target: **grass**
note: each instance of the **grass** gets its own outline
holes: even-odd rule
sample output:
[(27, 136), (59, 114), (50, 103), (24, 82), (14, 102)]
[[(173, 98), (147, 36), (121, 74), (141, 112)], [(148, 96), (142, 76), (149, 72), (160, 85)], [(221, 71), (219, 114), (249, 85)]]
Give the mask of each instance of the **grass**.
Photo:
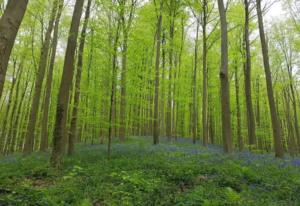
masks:
[(106, 205), (110, 206), (143, 205), (198, 206), (202, 205), (207, 206), (233, 206), (237, 205), (246, 206), (268, 205), (273, 206), (300, 206), (300, 160), (287, 158), (283, 160), (274, 159), (271, 154), (259, 155), (247, 152), (225, 155), (219, 147), (212, 147), (204, 148), (198, 145), (192, 145), (189, 140), (182, 139), (176, 143), (168, 143), (164, 140), (159, 146), (152, 146), (151, 139), (143, 138), (132, 138), (125, 144), (114, 144), (112, 159), (108, 162), (105, 145), (79, 145), (74, 156), (66, 158), (64, 168), (60, 171), (51, 169), (48, 164), (49, 154), (36, 153), (28, 157), (23, 157), (19, 154), (0, 159), (0, 205), (27, 206), (68, 205), (77, 206), (101, 206)]

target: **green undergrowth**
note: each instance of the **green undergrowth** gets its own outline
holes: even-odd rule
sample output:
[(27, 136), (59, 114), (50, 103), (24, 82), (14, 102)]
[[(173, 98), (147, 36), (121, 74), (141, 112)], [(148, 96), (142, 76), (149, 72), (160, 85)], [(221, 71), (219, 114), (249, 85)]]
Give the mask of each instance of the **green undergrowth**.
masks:
[(153, 146), (150, 139), (140, 138), (133, 138), (124, 144), (114, 144), (113, 149), (113, 156), (109, 162), (106, 157), (106, 145), (79, 145), (74, 156), (65, 158), (63, 169), (59, 171), (50, 168), (48, 162), (49, 154), (36, 153), (28, 157), (23, 157), (19, 154), (0, 159), (0, 205), (15, 206), (31, 205), (36, 206), (58, 205), (87, 206), (115, 206), (137, 205), (154, 206), (158, 205), (183, 206), (219, 206), (239, 206), (279, 205), (294, 206), (300, 205), (300, 167), (294, 159), (276, 160), (270, 155), (259, 155), (247, 153), (240, 153), (225, 155), (220, 148), (215, 147), (203, 148), (198, 145), (193, 145), (188, 142), (172, 143), (162, 143), (157, 146)]

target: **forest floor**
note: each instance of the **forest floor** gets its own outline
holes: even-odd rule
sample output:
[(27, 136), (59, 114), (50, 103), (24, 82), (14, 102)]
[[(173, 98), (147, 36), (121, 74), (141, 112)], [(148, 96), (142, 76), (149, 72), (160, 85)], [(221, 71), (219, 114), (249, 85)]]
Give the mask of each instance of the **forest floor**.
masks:
[(131, 138), (126, 144), (114, 143), (113, 148), (113, 154), (111, 160), (107, 160), (106, 145), (79, 145), (74, 156), (65, 159), (64, 168), (60, 171), (51, 169), (48, 164), (49, 154), (36, 153), (28, 157), (23, 157), (19, 154), (0, 158), (0, 205), (5, 205), (21, 206), (25, 205), (40, 206), (54, 205), (95, 206), (125, 206), (130, 205), (153, 206), (160, 205), (177, 206), (198, 206), (202, 205), (209, 206), (232, 206), (236, 205), (247, 206), (261, 206), (277, 205), (300, 206), (300, 159), (287, 158), (283, 160), (276, 159), (270, 154), (253, 154), (249, 152), (237, 153), (229, 155), (223, 153), (221, 148), (217, 147), (204, 148), (199, 145), (192, 145), (189, 140), (181, 139), (176, 144), (163, 141), (157, 146), (152, 146), (150, 138)]

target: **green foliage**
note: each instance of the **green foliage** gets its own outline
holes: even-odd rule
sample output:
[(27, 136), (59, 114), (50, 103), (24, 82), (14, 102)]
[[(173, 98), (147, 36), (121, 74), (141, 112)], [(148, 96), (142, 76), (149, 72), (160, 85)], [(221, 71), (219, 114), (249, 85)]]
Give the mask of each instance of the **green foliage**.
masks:
[(65, 167), (60, 171), (51, 170), (46, 163), (47, 156), (39, 154), (29, 157), (11, 156), (0, 161), (0, 205), (42, 205), (63, 205), (68, 206), (113, 205), (200, 205), (209, 206), (226, 205), (230, 206), (239, 205), (296, 205), (300, 203), (299, 195), (300, 181), (299, 169), (284, 160), (276, 160), (269, 155), (259, 155), (244, 153), (232, 155), (224, 155), (219, 148), (203, 148), (188, 144), (162, 144), (156, 147), (152, 146), (148, 140), (131, 138), (126, 145), (116, 144), (113, 148), (114, 152), (111, 162), (106, 159), (106, 151), (104, 146), (81, 146), (77, 148), (78, 152), (73, 157), (65, 159)]

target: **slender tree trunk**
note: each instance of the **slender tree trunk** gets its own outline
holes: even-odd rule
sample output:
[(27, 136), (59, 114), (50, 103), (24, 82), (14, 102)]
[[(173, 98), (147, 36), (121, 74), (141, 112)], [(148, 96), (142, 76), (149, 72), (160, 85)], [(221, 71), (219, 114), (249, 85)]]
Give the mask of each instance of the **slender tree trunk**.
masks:
[(55, 17), (57, 12), (58, 2), (58, 0), (54, 0), (50, 18), (44, 41), (41, 50), (38, 70), (37, 77), (35, 81), (34, 94), (30, 110), (30, 115), (28, 123), (27, 130), (25, 137), (24, 154), (30, 154), (33, 150), (35, 138), (35, 134), (37, 117), (39, 109), (42, 89), (45, 73), (47, 64), (51, 38), (51, 34), (54, 26)]
[(284, 156), (282, 137), (280, 123), (279, 118), (276, 111), (276, 107), (274, 97), (272, 83), (272, 76), (270, 68), (269, 60), (268, 47), (266, 40), (264, 29), (263, 19), (261, 7), (261, 0), (256, 0), (257, 12), (258, 18), (259, 28), (261, 43), (263, 59), (265, 71), (267, 89), (269, 105), (271, 116), (272, 125), (274, 142), (275, 152), (275, 156), (279, 158), (283, 158)]
[(160, 131), (159, 124), (159, 98), (160, 78), (160, 60), (161, 40), (161, 35), (163, 16), (162, 17), (163, 4), (163, 0), (160, 0), (160, 5), (157, 23), (156, 32), (156, 51), (155, 78), (155, 87), (154, 106), (154, 110), (153, 129), (153, 144), (156, 145), (159, 143), (159, 135)]
[(21, 114), (22, 108), (24, 104), (24, 100), (27, 90), (29, 83), (29, 75), (27, 75), (27, 78), (25, 82), (24, 89), (21, 95), (20, 101), (18, 102), (18, 106), (15, 113), (16, 114), (14, 119), (12, 123), (11, 121), (11, 129), (9, 134), (7, 135), (10, 136), (11, 136), (11, 145), (8, 153), (12, 153), (17, 149), (16, 146), (17, 137), (18, 129), (20, 124)]
[(125, 31), (125, 33), (123, 33), (124, 37), (122, 55), (122, 66), (121, 85), (121, 94), (120, 113), (120, 122), (119, 137), (121, 142), (123, 142), (125, 141), (126, 131), (126, 86), (127, 60), (127, 45), (128, 35)]
[(29, 114), (30, 110), (29, 111), (30, 104), (30, 100), (32, 99), (34, 84), (31, 82), (34, 82), (35, 77), (36, 79), (35, 75), (31, 75), (32, 77), (32, 79), (30, 78), (31, 85), (29, 90), (28, 93), (29, 94), (26, 103), (24, 107), (23, 105), (21, 114), (23, 114), (19, 124), (18, 131), (19, 131), (17, 136), (18, 142), (18, 151), (23, 151), (24, 143), (24, 135), (26, 131), (23, 130), (26, 130), (26, 124), (28, 121)]
[(68, 155), (72, 155), (74, 152), (74, 145), (76, 140), (77, 134), (77, 129), (78, 109), (80, 98), (80, 90), (81, 78), (83, 63), (83, 55), (85, 44), (86, 32), (88, 24), (88, 19), (89, 21), (91, 2), (93, 0), (88, 0), (87, 8), (86, 9), (84, 21), (81, 33), (79, 49), (78, 54), (77, 70), (75, 84), (75, 91), (73, 107), (71, 122), (69, 137), (68, 151)]
[(289, 78), (289, 82), (290, 92), (292, 100), (292, 104), (294, 120), (294, 126), (296, 138), (297, 141), (294, 142), (297, 144), (297, 148), (300, 153), (300, 136), (299, 127), (298, 118), (297, 105), (295, 91), (293, 83), (294, 82), (292, 74), (293, 73), (292, 70), (291, 66), (289, 66), (288, 71)]
[(283, 93), (284, 97), (285, 111), (286, 120), (287, 128), (287, 133), (288, 137), (287, 138), (288, 146), (288, 150), (290, 154), (292, 157), (295, 156), (296, 152), (296, 143), (295, 139), (294, 130), (291, 118), (290, 104), (288, 92), (288, 89), (284, 89)]
[(4, 152), (6, 139), (7, 135), (7, 129), (9, 118), (10, 109), (12, 105), (13, 101), (13, 96), (14, 90), (16, 83), (17, 78), (19, 78), (19, 74), (20, 70), (16, 71), (16, 62), (14, 62), (14, 68), (12, 82), (11, 87), (9, 93), (6, 110), (4, 116), (4, 118), (1, 130), (0, 147), (0, 153)]
[(11, 147), (13, 136), (12, 138), (11, 132), (15, 125), (13, 124), (14, 122), (15, 117), (19, 114), (16, 113), (19, 97), (20, 87), (21, 80), (22, 81), (23, 68), (22, 61), (19, 66), (18, 72), (18, 76), (16, 78), (16, 88), (15, 97), (13, 103), (13, 105), (10, 117), (9, 126), (7, 129), (8, 131), (8, 133), (4, 151), (5, 154), (8, 154), (9, 152), (9, 148)]
[(203, 145), (206, 146), (207, 146), (208, 142), (208, 122), (207, 113), (208, 115), (207, 109), (208, 111), (207, 106), (208, 102), (207, 101), (208, 94), (207, 87), (208, 76), (207, 67), (207, 34), (206, 30), (207, 22), (207, 11), (208, 9), (207, 0), (203, 0), (202, 7), (203, 12), (202, 27), (203, 48), (203, 55), (202, 59), (203, 65), (203, 82), (202, 111), (202, 117), (203, 137)]
[(249, 145), (255, 146), (256, 145), (255, 126), (254, 113), (253, 111), (251, 85), (251, 55), (250, 50), (249, 29), (249, 2), (248, 0), (244, 0), (245, 14), (245, 25), (244, 38), (245, 58), (245, 66), (244, 70), (245, 82), (245, 90), (246, 102), (247, 116), (248, 136)]
[(230, 103), (229, 78), (228, 80), (228, 37), (227, 28), (226, 11), (224, 7), (224, 3), (223, 0), (218, 0), (218, 7), (220, 16), (221, 26), (221, 64), (220, 69), (221, 91), (221, 96), (222, 118), (222, 135), (223, 139), (224, 151), (229, 153), (233, 151), (232, 138), (231, 124)]
[(173, 125), (172, 120), (172, 101), (173, 97), (172, 84), (172, 76), (174, 60), (173, 56), (174, 44), (174, 36), (175, 18), (174, 11), (175, 9), (174, 0), (170, 0), (170, 6), (169, 10), (170, 10), (169, 14), (170, 18), (169, 37), (169, 64), (168, 83), (168, 100), (166, 114), (166, 135), (169, 141), (171, 140), (172, 134), (172, 129)]
[(256, 81), (256, 121), (257, 127), (260, 127), (261, 120), (260, 119), (260, 86), (259, 77)]
[(58, 36), (59, 24), (63, 8), (64, 2), (65, 1), (61, 0), (59, 2), (58, 10), (55, 21), (54, 25), (54, 29), (52, 41), (52, 50), (50, 59), (50, 63), (48, 71), (47, 79), (46, 83), (45, 96), (43, 112), (42, 123), (41, 136), (40, 151), (41, 151), (45, 152), (48, 148), (48, 135), (49, 137), (48, 130), (49, 114), (51, 95), (53, 78), (53, 74), (55, 62), (58, 39)]
[(197, 90), (197, 74), (198, 58), (199, 36), (199, 32), (200, 22), (198, 18), (197, 21), (197, 26), (195, 44), (194, 59), (193, 78), (192, 89), (193, 95), (192, 114), (192, 120), (191, 118), (192, 124), (192, 128), (193, 144), (197, 143), (196, 142), (197, 136), (198, 115), (198, 111)]
[(241, 133), (241, 115), (240, 102), (239, 93), (240, 89), (239, 85), (238, 70), (236, 63), (235, 64), (235, 85), (236, 101), (236, 105), (237, 117), (236, 115), (237, 121), (237, 136), (239, 151), (242, 151), (243, 149), (243, 139)]
[(9, 0), (7, 4), (6, 8), (0, 20), (0, 98), (1, 100), (4, 85), (5, 81), (6, 73), (10, 56), (19, 28), (24, 16), (25, 12), (27, 8), (28, 0)]
[(67, 138), (67, 121), (69, 101), (70, 91), (72, 84), (72, 79), (74, 71), (74, 60), (77, 43), (78, 32), (79, 28), (80, 20), (83, 8), (84, 0), (76, 0), (75, 6), (71, 23), (68, 40), (66, 52), (63, 72), (57, 101), (56, 118), (54, 131), (53, 136), (53, 149), (51, 157), (51, 165), (54, 167), (60, 167), (62, 163), (63, 157), (65, 150), (65, 145)]
[(121, 142), (125, 142), (126, 132), (126, 102), (126, 96), (127, 66), (127, 60), (128, 40), (129, 30), (131, 26), (131, 21), (132, 23), (134, 13), (133, 13), (135, 8), (136, 0), (132, 0), (131, 3), (129, 17), (128, 21), (126, 21), (125, 16), (125, 12), (126, 0), (121, 1), (123, 5), (122, 12), (122, 18), (121, 16), (122, 22), (123, 40), (122, 59), (122, 63), (121, 84), (121, 93), (120, 114), (120, 122), (119, 137)]
[[(185, 33), (184, 17), (182, 17), (181, 20), (181, 39), (179, 55), (178, 60), (178, 71), (177, 78), (179, 81), (180, 77), (182, 64), (182, 56), (184, 47)], [(180, 113), (181, 105), (179, 100), (176, 105), (176, 110), (177, 116), (175, 124), (176, 135), (175, 137), (177, 141), (177, 135), (182, 135), (183, 131), (179, 129), (180, 121), (182, 122), (183, 117), (180, 116)], [(178, 85), (176, 93), (179, 98), (180, 92), (180, 85)]]
[(163, 131), (166, 131), (165, 127), (166, 123), (165, 118), (165, 83), (166, 59), (166, 37), (165, 32), (163, 32), (162, 41), (162, 70), (161, 85), (160, 102), (160, 125), (161, 135), (164, 135)]
[[(111, 42), (113, 46), (112, 63), (112, 81), (111, 85), (110, 104), (109, 119), (108, 138), (108, 159), (112, 158), (111, 157), (111, 149), (113, 133), (113, 127), (114, 119), (116, 111), (115, 107), (116, 103), (116, 99), (115, 95), (116, 91), (116, 87), (117, 69), (117, 52), (119, 39), (120, 21), (119, 19), (118, 22), (116, 33), (113, 40), (111, 41), (110, 39), (110, 44)], [(112, 39), (112, 37), (109, 38)]]
[(214, 134), (215, 136), (214, 130), (215, 132), (214, 127), (214, 118), (213, 111), (211, 107), (209, 107), (209, 134), (210, 142), (211, 144), (215, 144), (215, 139)]

